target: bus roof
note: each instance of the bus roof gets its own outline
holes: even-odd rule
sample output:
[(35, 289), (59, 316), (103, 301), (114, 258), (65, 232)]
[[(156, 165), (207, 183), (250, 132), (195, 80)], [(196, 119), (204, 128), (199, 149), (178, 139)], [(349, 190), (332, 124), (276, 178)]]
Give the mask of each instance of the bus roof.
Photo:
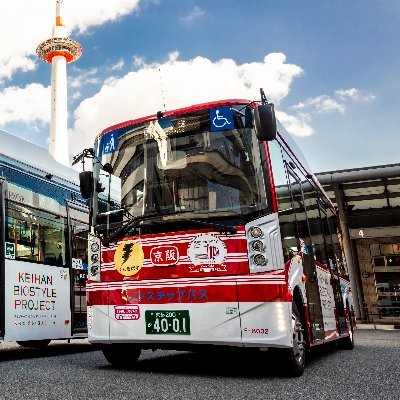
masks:
[[(221, 100), (210, 102), (198, 104), (182, 108), (169, 111), (162, 112), (163, 117), (169, 117), (197, 111), (209, 108), (221, 107), (225, 106), (243, 104), (252, 104), (256, 102), (244, 99), (227, 99), (225, 100)], [(142, 123), (153, 120), (157, 119), (157, 114), (147, 116), (127, 121), (109, 127), (105, 129), (98, 135), (96, 139), (112, 131)]]
[(51, 174), (52, 176), (64, 181), (78, 185), (79, 179), (78, 172), (59, 163), (51, 156), (48, 150), (28, 141), (0, 129), (0, 140), (1, 144), (0, 149), (0, 162), (5, 161), (13, 165), (18, 165), (27, 171), (46, 174)]

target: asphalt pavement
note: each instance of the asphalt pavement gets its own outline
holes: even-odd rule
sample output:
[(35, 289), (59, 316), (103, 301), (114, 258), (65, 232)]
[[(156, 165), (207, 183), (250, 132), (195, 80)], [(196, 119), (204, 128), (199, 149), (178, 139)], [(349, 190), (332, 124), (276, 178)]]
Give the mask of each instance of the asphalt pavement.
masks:
[(108, 399), (146, 399), (190, 400), (209, 399), (247, 399), (251, 400), (266, 399), (374, 399), (399, 399), (400, 379), (400, 331), (360, 330), (356, 332), (356, 347), (353, 351), (338, 350), (330, 346), (319, 351), (309, 357), (305, 373), (299, 378), (284, 377), (274, 358), (266, 353), (259, 354), (213, 353), (197, 353), (166, 351), (143, 351), (135, 370), (122, 370), (111, 367), (100, 352), (84, 340), (73, 341), (69, 344), (64, 341), (54, 341), (45, 349), (23, 349), (14, 344), (0, 344), (0, 399)]

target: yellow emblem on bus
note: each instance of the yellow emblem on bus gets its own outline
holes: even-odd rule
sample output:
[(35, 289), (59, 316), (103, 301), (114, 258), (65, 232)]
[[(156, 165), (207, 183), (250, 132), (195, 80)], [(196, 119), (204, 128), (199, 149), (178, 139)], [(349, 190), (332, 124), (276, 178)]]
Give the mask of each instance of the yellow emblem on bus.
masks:
[(114, 263), (116, 268), (119, 273), (125, 276), (130, 276), (134, 275), (142, 268), (144, 261), (144, 255), (142, 247), (139, 242), (131, 241), (127, 241), (120, 244), (116, 250), (114, 256)]

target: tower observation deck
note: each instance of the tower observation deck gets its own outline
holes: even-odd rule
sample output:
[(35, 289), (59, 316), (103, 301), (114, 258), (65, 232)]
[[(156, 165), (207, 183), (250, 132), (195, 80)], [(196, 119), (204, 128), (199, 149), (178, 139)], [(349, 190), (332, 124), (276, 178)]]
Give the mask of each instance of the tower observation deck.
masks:
[(36, 50), (37, 55), (44, 61), (52, 64), (51, 85), (51, 112), (50, 135), (49, 152), (57, 161), (65, 165), (69, 166), (69, 158), (67, 128), (68, 117), (67, 108), (67, 78), (66, 65), (80, 58), (82, 51), (81, 45), (75, 40), (66, 37), (66, 29), (61, 14), (61, 5), (64, 0), (56, 0), (56, 22), (53, 28), (52, 34), (52, 38), (46, 40), (39, 45)]

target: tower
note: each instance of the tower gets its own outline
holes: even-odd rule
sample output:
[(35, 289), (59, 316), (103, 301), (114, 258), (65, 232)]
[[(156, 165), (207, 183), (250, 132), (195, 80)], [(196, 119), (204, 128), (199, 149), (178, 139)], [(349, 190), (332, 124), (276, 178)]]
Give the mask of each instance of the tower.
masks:
[(56, 21), (52, 31), (52, 37), (39, 45), (36, 50), (37, 55), (44, 61), (52, 64), (51, 83), (51, 111), (50, 134), (49, 152), (57, 161), (65, 165), (69, 166), (69, 158), (67, 128), (68, 119), (67, 106), (67, 77), (66, 64), (75, 61), (82, 55), (82, 47), (78, 42), (66, 37), (66, 31), (61, 14), (61, 5), (64, 0), (56, 0)]

